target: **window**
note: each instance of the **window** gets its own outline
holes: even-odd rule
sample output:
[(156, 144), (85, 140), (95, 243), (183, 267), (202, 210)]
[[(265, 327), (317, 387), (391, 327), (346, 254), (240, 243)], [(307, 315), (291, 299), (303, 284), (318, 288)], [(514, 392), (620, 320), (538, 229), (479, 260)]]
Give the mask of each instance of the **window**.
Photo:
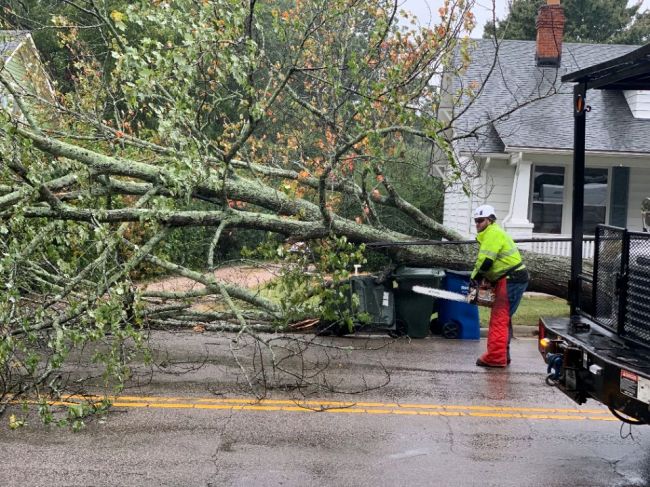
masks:
[(584, 187), (584, 235), (594, 235), (595, 231), (596, 225), (606, 223), (608, 187), (608, 169), (592, 168), (585, 168)]
[(564, 195), (564, 168), (553, 166), (536, 166), (533, 175), (533, 199), (531, 220), (534, 225), (533, 232), (538, 233), (561, 233), (562, 221), (562, 214)]

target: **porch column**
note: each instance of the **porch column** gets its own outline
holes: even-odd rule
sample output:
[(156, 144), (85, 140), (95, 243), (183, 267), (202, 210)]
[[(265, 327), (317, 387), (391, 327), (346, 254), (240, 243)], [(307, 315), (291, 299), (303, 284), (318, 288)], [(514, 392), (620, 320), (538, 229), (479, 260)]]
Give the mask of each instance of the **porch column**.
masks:
[[(528, 214), (530, 195), (530, 187), (532, 162), (522, 160), (522, 156), (520, 152), (512, 157), (512, 161), (515, 166), (515, 172), (510, 203), (509, 214), (503, 219), (503, 228), (514, 238), (531, 238), (534, 225), (528, 220)], [(531, 244), (522, 244), (521, 248), (526, 248)]]

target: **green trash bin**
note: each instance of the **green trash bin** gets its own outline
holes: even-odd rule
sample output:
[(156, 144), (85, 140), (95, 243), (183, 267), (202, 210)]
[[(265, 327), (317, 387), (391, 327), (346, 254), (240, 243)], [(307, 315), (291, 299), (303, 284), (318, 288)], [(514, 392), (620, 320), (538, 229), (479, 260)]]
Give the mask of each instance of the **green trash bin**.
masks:
[(436, 308), (436, 298), (416, 293), (411, 290), (416, 285), (440, 289), (445, 274), (444, 270), (436, 268), (399, 267), (392, 275), (395, 298), (395, 306), (398, 331), (402, 331), (412, 338), (421, 338), (429, 336), (431, 316)]

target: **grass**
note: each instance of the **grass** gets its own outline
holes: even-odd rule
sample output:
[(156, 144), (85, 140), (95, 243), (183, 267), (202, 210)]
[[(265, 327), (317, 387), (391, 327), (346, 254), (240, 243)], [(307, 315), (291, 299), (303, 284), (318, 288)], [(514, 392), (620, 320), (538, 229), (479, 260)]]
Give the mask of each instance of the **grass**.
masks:
[[(569, 306), (566, 300), (551, 296), (547, 296), (531, 295), (525, 294), (516, 313), (513, 318), (513, 325), (529, 325), (536, 326), (540, 317), (569, 317)], [(479, 317), (481, 327), (487, 327), (489, 322), (490, 308), (479, 307)]]

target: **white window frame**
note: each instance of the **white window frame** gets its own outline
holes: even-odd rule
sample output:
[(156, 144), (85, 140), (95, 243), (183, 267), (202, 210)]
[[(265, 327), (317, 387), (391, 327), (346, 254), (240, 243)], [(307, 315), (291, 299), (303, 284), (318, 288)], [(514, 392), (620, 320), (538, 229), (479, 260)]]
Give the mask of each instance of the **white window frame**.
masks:
[[(564, 169), (564, 178), (563, 207), (560, 234), (535, 232), (534, 227), (531, 233), (535, 236), (549, 236), (547, 237), (570, 235), (572, 224), (573, 186), (573, 173), (571, 165), (567, 165), (547, 163), (534, 163), (531, 170), (531, 177), (529, 195), (528, 214), (528, 218), (531, 224), (533, 224), (533, 206), (534, 182), (535, 172), (537, 167), (559, 167)], [(612, 166), (608, 166), (588, 165), (586, 169), (607, 169), (607, 191), (605, 205), (605, 224), (609, 224), (611, 200)]]
[(557, 164), (541, 163), (534, 163), (531, 169), (528, 211), (528, 221), (534, 225), (533, 218), (534, 179), (537, 167), (555, 167), (563, 169), (564, 185), (562, 200), (562, 216), (560, 224), (560, 233), (550, 233), (536, 232), (533, 226), (532, 234), (538, 236), (542, 235), (555, 236), (563, 235), (565, 228), (565, 218), (567, 213), (566, 209), (567, 193), (567, 175), (569, 171), (567, 171), (567, 166)]

